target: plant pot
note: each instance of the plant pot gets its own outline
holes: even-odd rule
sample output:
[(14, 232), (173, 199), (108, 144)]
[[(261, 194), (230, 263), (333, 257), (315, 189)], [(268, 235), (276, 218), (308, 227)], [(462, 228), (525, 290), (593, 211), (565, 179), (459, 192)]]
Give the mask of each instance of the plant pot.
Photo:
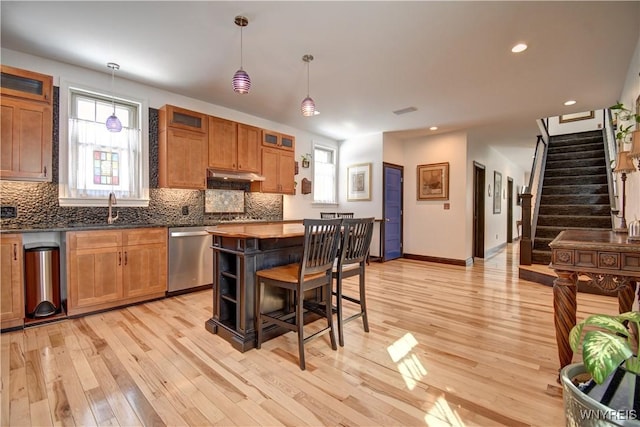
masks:
[[(582, 363), (575, 363), (567, 366), (561, 370), (560, 376), (563, 388), (563, 396), (566, 426), (584, 427), (609, 426), (640, 427), (640, 413), (623, 404), (621, 409), (616, 406), (621, 400), (631, 406), (633, 402), (633, 388), (637, 375), (625, 371), (623, 379), (616, 392), (616, 396), (611, 402), (611, 407), (604, 404), (582, 391), (572, 383), (572, 379), (577, 375), (585, 373), (586, 369)], [(589, 392), (592, 396), (601, 396), (608, 385), (610, 378), (604, 384), (594, 386)]]

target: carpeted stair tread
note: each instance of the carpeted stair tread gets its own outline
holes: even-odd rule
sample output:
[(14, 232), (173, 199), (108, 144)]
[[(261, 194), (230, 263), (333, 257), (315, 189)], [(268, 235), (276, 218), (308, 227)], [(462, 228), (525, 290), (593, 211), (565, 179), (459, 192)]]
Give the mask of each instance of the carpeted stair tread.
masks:
[(545, 170), (545, 177), (574, 176), (597, 175), (602, 174), (606, 176), (606, 165), (601, 165), (599, 166), (585, 166), (577, 167), (557, 168), (549, 169)]
[(599, 229), (601, 228), (583, 227), (572, 227), (550, 226), (537, 226), (536, 231), (536, 240), (539, 238), (550, 238), (553, 240), (561, 231), (568, 230), (590, 230)]
[(540, 199), (541, 205), (545, 204), (558, 205), (564, 205), (579, 204), (583, 205), (602, 204), (610, 204), (609, 195), (607, 194), (543, 194)]
[(603, 156), (603, 150), (604, 149), (600, 148), (595, 150), (585, 150), (569, 152), (563, 151), (552, 153), (547, 153), (547, 162), (552, 161), (563, 160), (586, 159), (598, 158)]
[(576, 159), (568, 160), (564, 159), (558, 160), (553, 160), (547, 159), (546, 169), (547, 171), (557, 169), (575, 168), (592, 167), (606, 167), (605, 159), (601, 157), (601, 158)]
[(607, 184), (607, 175), (595, 175), (593, 176), (580, 176), (558, 177), (545, 177), (543, 182), (543, 186), (552, 185), (568, 185), (591, 184)]
[(537, 225), (551, 225), (564, 227), (574, 226), (592, 228), (612, 228), (611, 215), (603, 215), (599, 216), (591, 215), (573, 215), (569, 216), (565, 215), (539, 215)]
[(541, 205), (539, 209), (539, 215), (567, 215), (572, 216), (577, 213), (583, 212), (587, 209), (591, 215), (595, 215), (610, 216), (611, 212), (611, 206), (608, 204), (592, 204), (588, 205), (580, 204), (556, 205)]
[(577, 152), (594, 151), (602, 148), (602, 142), (585, 143), (575, 144), (563, 144), (559, 145), (554, 142), (552, 146), (551, 142), (548, 149), (548, 155), (560, 153)]
[(560, 185), (544, 185), (542, 191), (542, 195), (557, 195), (566, 194), (570, 195), (581, 194), (608, 194), (608, 185), (604, 184), (591, 184), (571, 185), (567, 185), (564, 184)]

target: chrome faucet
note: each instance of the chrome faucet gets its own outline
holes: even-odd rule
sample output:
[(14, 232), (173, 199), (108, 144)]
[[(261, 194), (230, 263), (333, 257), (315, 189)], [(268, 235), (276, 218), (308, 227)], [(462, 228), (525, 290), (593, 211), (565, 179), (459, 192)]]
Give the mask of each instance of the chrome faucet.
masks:
[(108, 216), (107, 220), (108, 224), (112, 224), (118, 219), (119, 213), (117, 212), (115, 217), (112, 216), (112, 206), (117, 205), (117, 202), (115, 194), (112, 191), (109, 195), (108, 202)]

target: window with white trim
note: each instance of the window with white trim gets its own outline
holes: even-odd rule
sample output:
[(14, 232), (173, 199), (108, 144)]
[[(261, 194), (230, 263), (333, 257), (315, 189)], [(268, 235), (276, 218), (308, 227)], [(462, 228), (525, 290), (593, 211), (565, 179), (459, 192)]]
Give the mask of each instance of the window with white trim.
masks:
[(313, 192), (314, 203), (334, 204), (337, 203), (337, 191), (336, 186), (337, 182), (336, 151), (335, 149), (319, 146), (315, 146), (314, 149)]
[[(148, 151), (146, 147), (148, 138), (142, 138), (142, 102), (119, 98), (114, 101), (111, 96), (74, 87), (69, 87), (67, 141), (65, 153), (61, 148), (61, 180), (59, 202), (61, 206), (104, 206), (111, 192), (116, 195), (119, 204), (127, 206), (148, 206)], [(107, 118), (114, 112), (114, 102), (116, 115), (122, 123), (122, 130), (118, 132), (108, 132), (105, 123)]]

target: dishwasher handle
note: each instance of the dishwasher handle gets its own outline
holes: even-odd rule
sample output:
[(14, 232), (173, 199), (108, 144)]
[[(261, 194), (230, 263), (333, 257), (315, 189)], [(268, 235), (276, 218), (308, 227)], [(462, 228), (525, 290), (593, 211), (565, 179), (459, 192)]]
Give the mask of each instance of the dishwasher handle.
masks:
[(203, 231), (176, 231), (170, 232), (170, 237), (184, 237), (203, 236), (208, 236), (210, 235), (207, 231), (201, 230)]

